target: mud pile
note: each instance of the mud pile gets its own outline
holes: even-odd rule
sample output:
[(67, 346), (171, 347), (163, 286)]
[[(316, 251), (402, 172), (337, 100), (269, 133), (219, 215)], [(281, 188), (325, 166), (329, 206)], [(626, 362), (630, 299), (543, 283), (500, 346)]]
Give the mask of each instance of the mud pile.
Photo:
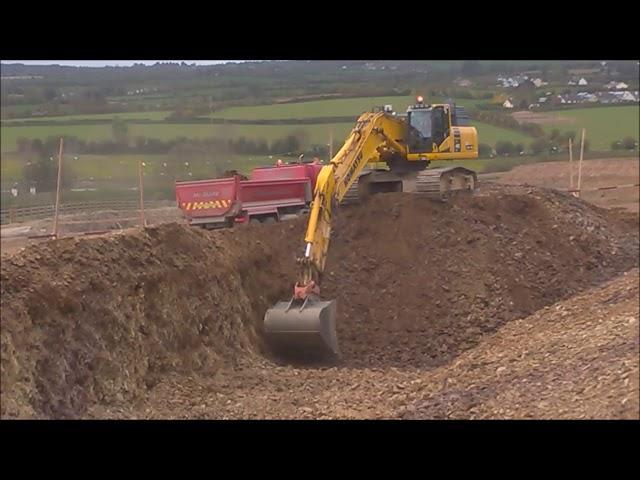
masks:
[[(215, 371), (219, 366), (259, 353), (261, 346), (256, 330), (267, 307), (287, 292), (294, 262), (277, 255), (282, 251), (256, 239), (256, 228), (248, 227), (241, 236), (229, 231), (212, 234), (171, 224), (131, 234), (87, 239), (65, 239), (29, 247), (23, 252), (2, 261), (1, 279), (2, 417), (80, 417), (91, 404), (136, 399), (168, 372)], [(285, 226), (281, 231), (259, 232), (275, 246), (290, 226)]]
[(441, 203), (413, 195), (391, 194), (374, 196), (368, 204), (358, 209), (344, 209), (337, 221), (324, 281), (324, 296), (338, 298), (339, 322), (338, 333), (345, 359), (350, 365), (372, 367), (384, 365), (430, 367), (441, 365), (477, 343), (481, 337), (513, 319), (523, 317), (638, 265), (638, 218), (635, 214), (607, 211), (556, 191), (533, 188), (486, 186), (475, 197), (460, 197), (449, 203)]
[(466, 418), (610, 419), (615, 418), (640, 419), (638, 296), (638, 270), (634, 269), (601, 286), (543, 309), (526, 318), (513, 321), (485, 340), (477, 347), (464, 353), (454, 362), (436, 371), (415, 389), (408, 385), (406, 390), (414, 400), (404, 413), (402, 418)]
[[(338, 333), (344, 358), (338, 369), (299, 369), (275, 363), (261, 341), (260, 328), (265, 310), (278, 300), (288, 299), (295, 276), (295, 255), (301, 252), (304, 221), (210, 232), (169, 224), (133, 234), (90, 239), (65, 239), (27, 248), (24, 252), (2, 260), (2, 417), (205, 417), (209, 418), (390, 417), (409, 405), (403, 389), (426, 372), (448, 365), (511, 320), (521, 318), (638, 266), (638, 215), (607, 211), (554, 191), (523, 187), (485, 186), (473, 197), (458, 197), (445, 204), (413, 195), (380, 194), (359, 207), (343, 208), (337, 216), (322, 291), (323, 296), (338, 300)], [(414, 405), (416, 416), (425, 417), (424, 402)]]

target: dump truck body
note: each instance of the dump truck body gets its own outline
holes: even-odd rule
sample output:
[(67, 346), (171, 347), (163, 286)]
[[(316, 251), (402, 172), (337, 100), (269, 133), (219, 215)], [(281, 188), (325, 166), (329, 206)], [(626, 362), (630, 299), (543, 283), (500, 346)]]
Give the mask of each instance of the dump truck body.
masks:
[(193, 181), (177, 181), (175, 187), (177, 204), (191, 225), (196, 225), (211, 228), (232, 226), (240, 210), (240, 204), (238, 200), (238, 192), (240, 180), (238, 176), (230, 178)]
[(304, 164), (276, 167), (264, 167), (253, 170), (248, 180), (241, 180), (239, 176), (229, 178), (184, 182), (176, 182), (176, 196), (177, 202), (190, 224), (210, 228), (228, 227), (237, 224), (262, 222), (267, 223), (283, 220), (289, 216), (297, 216), (307, 208), (312, 199), (316, 176), (322, 165)]

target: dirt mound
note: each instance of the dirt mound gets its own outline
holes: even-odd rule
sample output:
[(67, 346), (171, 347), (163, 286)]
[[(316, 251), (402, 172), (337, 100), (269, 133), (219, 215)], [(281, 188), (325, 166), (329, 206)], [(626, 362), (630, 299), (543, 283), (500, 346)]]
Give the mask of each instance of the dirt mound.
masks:
[[(133, 234), (86, 239), (71, 238), (29, 247), (22, 253), (3, 260), (1, 273), (2, 343), (2, 417), (74, 417), (83, 415), (88, 405), (133, 399), (143, 394), (166, 372), (211, 371), (240, 357), (255, 355), (261, 346), (255, 329), (266, 308), (285, 294), (292, 275), (293, 262), (278, 257), (278, 249), (270, 249), (261, 241), (253, 239), (256, 229), (248, 226), (241, 236), (229, 231), (212, 235), (200, 230), (170, 224)], [(262, 235), (274, 245), (291, 225)]]
[(583, 419), (640, 418), (639, 347), (638, 269), (635, 269), (601, 287), (594, 288), (583, 294), (545, 308), (529, 317), (511, 322), (476, 348), (464, 353), (454, 363), (436, 371), (410, 395), (416, 398), (404, 414), (404, 418), (518, 418)]
[(453, 361), (433, 369), (392, 367), (303, 369), (280, 366), (264, 361), (251, 366), (219, 371), (215, 376), (189, 376), (169, 375), (136, 407), (126, 404), (92, 409), (91, 415), (96, 418), (329, 418), (357, 419), (372, 418), (560, 418), (639, 419), (640, 394), (638, 383), (638, 270), (634, 269), (601, 286), (590, 289), (576, 297), (545, 307), (531, 316), (510, 322)]
[(433, 367), (443, 364), (477, 343), (481, 337), (513, 319), (529, 315), (544, 306), (568, 297), (585, 288), (603, 281), (638, 264), (638, 216), (633, 214), (606, 211), (559, 192), (530, 188), (486, 186), (475, 197), (462, 197), (445, 204), (413, 195), (391, 194), (378, 195), (359, 209), (345, 209), (338, 219), (328, 262), (323, 294), (338, 299), (339, 321), (338, 333), (346, 361), (352, 366), (373, 367), (383, 365)]
[(2, 417), (197, 417), (222, 418), (323, 416), (344, 418), (393, 416), (409, 401), (404, 391), (419, 374), (447, 365), (511, 320), (521, 318), (638, 265), (638, 215), (603, 210), (567, 195), (535, 188), (486, 186), (476, 195), (443, 203), (408, 194), (381, 194), (359, 207), (342, 209), (337, 217), (323, 287), (323, 296), (338, 299), (338, 332), (345, 361), (336, 369), (311, 369), (280, 366), (265, 356), (259, 330), (265, 310), (276, 301), (289, 298), (295, 275), (295, 255), (301, 253), (304, 221), (211, 232), (168, 224), (131, 235), (115, 235), (93, 239), (66, 239), (30, 247), (15, 256), (2, 259)]

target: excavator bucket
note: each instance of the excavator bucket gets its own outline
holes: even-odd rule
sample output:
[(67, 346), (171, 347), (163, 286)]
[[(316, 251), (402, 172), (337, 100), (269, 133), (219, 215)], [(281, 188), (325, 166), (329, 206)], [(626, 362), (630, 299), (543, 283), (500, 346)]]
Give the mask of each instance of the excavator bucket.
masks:
[(278, 355), (305, 361), (328, 361), (335, 360), (340, 356), (335, 328), (336, 310), (336, 300), (324, 301), (314, 298), (309, 298), (305, 301), (298, 300), (287, 302), (280, 302), (266, 312), (264, 320), (264, 328), (268, 341)]

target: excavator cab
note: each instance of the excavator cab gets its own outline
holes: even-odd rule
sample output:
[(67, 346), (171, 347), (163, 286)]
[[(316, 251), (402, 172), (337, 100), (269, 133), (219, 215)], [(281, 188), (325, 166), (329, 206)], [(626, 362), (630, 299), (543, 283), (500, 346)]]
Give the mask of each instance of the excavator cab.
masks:
[(409, 137), (407, 140), (410, 150), (414, 152), (429, 153), (433, 151), (433, 144), (439, 145), (444, 141), (448, 134), (450, 126), (449, 123), (449, 112), (447, 107), (443, 105), (439, 105), (433, 106), (424, 104), (422, 97), (418, 97), (418, 103), (412, 106), (407, 109), (407, 117), (409, 128)]

